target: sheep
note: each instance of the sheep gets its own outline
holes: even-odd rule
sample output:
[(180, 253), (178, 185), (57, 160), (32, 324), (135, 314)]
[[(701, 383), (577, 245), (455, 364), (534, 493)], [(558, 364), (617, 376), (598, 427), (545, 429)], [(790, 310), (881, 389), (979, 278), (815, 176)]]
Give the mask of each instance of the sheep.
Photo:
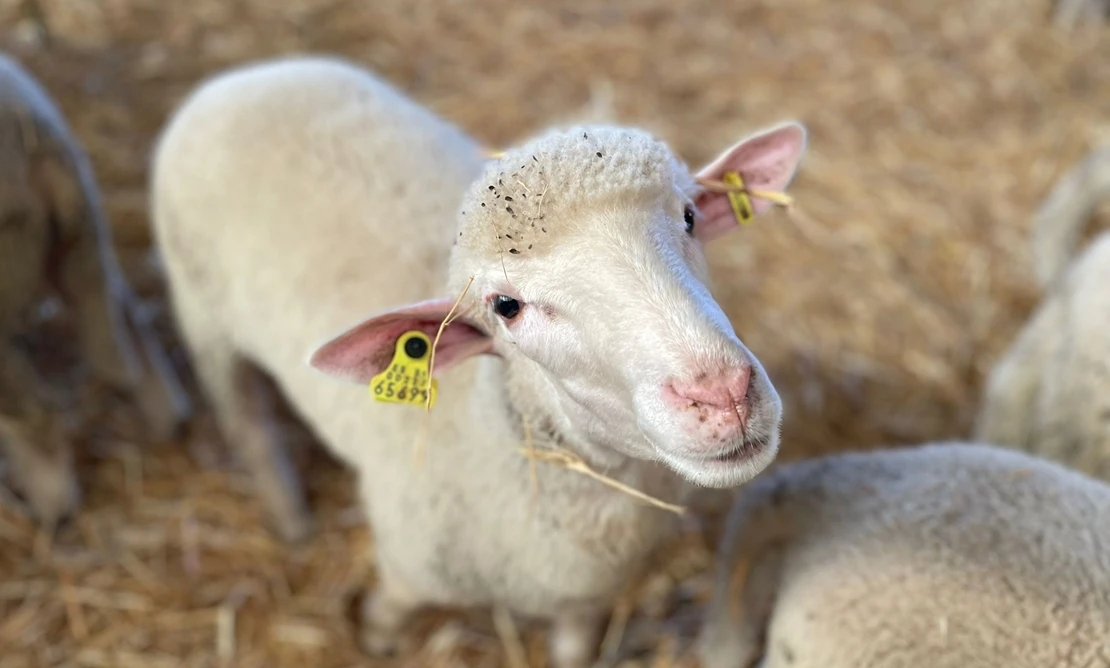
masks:
[(1110, 479), (1110, 339), (1107, 335), (1110, 319), (1110, 232), (1100, 233), (1074, 261), (1069, 262), (1081, 236), (1082, 229), (1100, 202), (1110, 197), (1110, 146), (1094, 151), (1057, 182), (1034, 217), (1033, 252), (1036, 277), (1045, 296), (1028, 321), (987, 375), (972, 437), (976, 440), (1018, 448), (1059, 461), (1102, 479)]
[[(522, 447), (567, 449), (607, 476), (659, 499), (672, 502), (691, 486), (733, 487), (753, 477), (776, 457), (781, 421), (781, 400), (757, 358), (744, 346), (711, 296), (701, 245), (738, 227), (726, 195), (703, 188), (662, 142), (641, 131), (601, 125), (550, 129), (488, 161), (478, 142), (368, 70), (338, 57), (302, 55), (244, 64), (199, 83), (168, 120), (155, 145), (150, 189), (155, 239), (163, 253), (174, 317), (226, 441), (237, 448), (279, 535), (295, 544), (313, 534), (314, 524), (259, 385), (268, 376), (324, 445), (357, 472), (360, 497), (374, 537), (378, 582), (364, 603), (361, 642), (367, 653), (384, 656), (396, 651), (405, 622), (422, 606), (498, 607), (551, 623), (552, 663), (560, 668), (588, 665), (607, 607), (651, 551), (677, 528), (679, 517), (573, 471), (537, 464), (519, 453)], [(736, 169), (753, 189), (782, 190), (792, 181), (806, 145), (805, 126), (791, 121), (746, 137), (698, 173), (708, 179)], [(459, 316), (443, 329), (434, 352), (435, 404), (431, 409), (372, 401), (366, 384), (389, 365), (400, 336), (416, 330), (433, 342), (457, 299)], [(756, 217), (773, 205), (753, 197)]]
[(967, 668), (982, 666), (1026, 668), (1110, 666), (1110, 486), (1064, 466), (1019, 451), (973, 442), (944, 441), (903, 448), (843, 453), (787, 464), (763, 475), (737, 492), (718, 551), (715, 591), (694, 646), (703, 668), (742, 668), (762, 656), (761, 668)]
[(1110, 14), (1110, 0), (1056, 0), (1053, 5), (1052, 20), (1056, 27), (1068, 29), (1078, 25), (1088, 25), (1092, 26), (1104, 24)]
[[(81, 501), (69, 442), (48, 424), (59, 411), (59, 393), (51, 390), (15, 339), (27, 332), (33, 307), (52, 287), (76, 313), (76, 327), (82, 355), (94, 376), (120, 392), (134, 391), (146, 407), (147, 426), (166, 438), (189, 414), (189, 402), (146, 322), (141, 321), (132, 295), (115, 257), (109, 226), (104, 217), (91, 165), (55, 103), (34, 77), (11, 58), (0, 53), (0, 419), (0, 444), (12, 469), (13, 486), (25, 497), (33, 517), (49, 528), (77, 509)], [(156, 373), (147, 373), (128, 327), (134, 327)]]

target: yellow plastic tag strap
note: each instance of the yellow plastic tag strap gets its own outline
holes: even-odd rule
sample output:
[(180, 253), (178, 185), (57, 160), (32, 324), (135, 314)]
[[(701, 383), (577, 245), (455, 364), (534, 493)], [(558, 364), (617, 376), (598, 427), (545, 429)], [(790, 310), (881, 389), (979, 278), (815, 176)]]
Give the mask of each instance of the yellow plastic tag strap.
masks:
[(727, 193), (732, 211), (739, 224), (746, 224), (751, 222), (755, 215), (750, 198), (747, 193), (743, 190), (744, 186), (743, 180), (737, 172), (733, 171), (726, 171), (723, 176), (723, 181), (727, 184), (736, 188)]
[(369, 388), (372, 397), (378, 402), (407, 404), (421, 407), (428, 403), (428, 392), (431, 392), (431, 404), (435, 405), (437, 382), (434, 378), (430, 378), (429, 364), (431, 355), (431, 341), (423, 332), (415, 330), (404, 333), (397, 341), (394, 356), (389, 366), (382, 372), (372, 378)]

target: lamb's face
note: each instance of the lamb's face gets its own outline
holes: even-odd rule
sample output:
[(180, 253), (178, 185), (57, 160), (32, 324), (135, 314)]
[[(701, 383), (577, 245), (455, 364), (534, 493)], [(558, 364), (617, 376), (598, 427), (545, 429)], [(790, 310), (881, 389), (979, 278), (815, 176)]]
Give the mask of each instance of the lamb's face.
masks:
[[(516, 373), (535, 380), (557, 427), (569, 437), (639, 458), (660, 460), (692, 482), (725, 488), (743, 483), (768, 466), (777, 452), (782, 409), (780, 399), (760, 363), (739, 339), (707, 287), (708, 273), (701, 245), (737, 224), (724, 196), (699, 191), (692, 176), (661, 143), (640, 132), (609, 128), (579, 128), (540, 138), (492, 164), (464, 198), (450, 274), (449, 298), (410, 307), (409, 314), (446, 311), (471, 278), (466, 323), (448, 326), (436, 352), (438, 370), (474, 352), (500, 354)], [(793, 175), (805, 141), (800, 126), (790, 125), (736, 144), (701, 175), (716, 179), (727, 169), (739, 171), (750, 187), (781, 190)], [(314, 359), (317, 367), (353, 377), (346, 369), (359, 361), (344, 362), (343, 343), (331, 344), (338, 352)], [(392, 330), (388, 322), (402, 311), (377, 318), (377, 331)], [(756, 214), (769, 209), (769, 203), (754, 201)], [(426, 327), (432, 335), (440, 322), (429, 318)], [(410, 319), (394, 328), (415, 326)]]
[(550, 226), (564, 228), (557, 245), (532, 258), (527, 251), (504, 259), (488, 258), (467, 263), (484, 314), (478, 316), (492, 336), (494, 349), (509, 362), (540, 373), (550, 385), (560, 405), (554, 412), (562, 429), (584, 441), (607, 446), (634, 457), (661, 460), (692, 481), (711, 486), (729, 486), (745, 482), (769, 464), (777, 451), (781, 411), (780, 399), (756, 357), (743, 345), (707, 288), (707, 270), (700, 243), (692, 235), (698, 221), (693, 203), (678, 187), (651, 197), (641, 193), (563, 213), (574, 220), (544, 219)]

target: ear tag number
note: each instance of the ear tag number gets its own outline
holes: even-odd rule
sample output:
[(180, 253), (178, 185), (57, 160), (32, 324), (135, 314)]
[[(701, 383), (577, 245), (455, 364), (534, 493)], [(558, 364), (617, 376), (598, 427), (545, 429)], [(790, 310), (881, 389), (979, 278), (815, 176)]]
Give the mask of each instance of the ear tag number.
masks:
[[(739, 224), (746, 224), (751, 222), (755, 216), (751, 201), (747, 193), (742, 190), (736, 190), (727, 192), (731, 208)], [(744, 188), (744, 184), (742, 179), (738, 173), (734, 171), (728, 171), (724, 173), (722, 180), (726, 183), (739, 189)]]
[(434, 406), (436, 395), (437, 382), (433, 377), (429, 385), (430, 372), (431, 341), (422, 331), (410, 331), (405, 333), (397, 340), (394, 356), (389, 366), (382, 372), (372, 378), (369, 389), (375, 401), (423, 406), (428, 403), (428, 392), (431, 391), (431, 402)]

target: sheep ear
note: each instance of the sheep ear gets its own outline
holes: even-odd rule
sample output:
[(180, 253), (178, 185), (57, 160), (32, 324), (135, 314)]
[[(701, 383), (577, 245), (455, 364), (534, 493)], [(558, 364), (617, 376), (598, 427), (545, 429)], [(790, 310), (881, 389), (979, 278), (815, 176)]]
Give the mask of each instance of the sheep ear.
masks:
[[(762, 131), (736, 143), (697, 173), (697, 178), (722, 181), (726, 172), (733, 171), (739, 174), (745, 185), (751, 189), (783, 192), (793, 180), (806, 148), (807, 134), (804, 126), (796, 122), (787, 122)], [(727, 195), (702, 189), (697, 196), (695, 202), (701, 215), (694, 228), (694, 235), (703, 242), (714, 239), (730, 231), (738, 225)], [(761, 215), (771, 208), (772, 203), (761, 198), (750, 197), (754, 215)]]
[[(454, 299), (442, 298), (412, 304), (377, 315), (366, 320), (320, 346), (312, 354), (309, 360), (310, 366), (328, 375), (341, 379), (364, 384), (383, 371), (392, 361), (397, 340), (403, 333), (415, 330), (421, 331), (434, 341), (437, 331), (455, 303)], [(492, 338), (460, 318), (444, 328), (435, 351), (434, 373), (441, 372), (474, 355), (492, 353)]]

